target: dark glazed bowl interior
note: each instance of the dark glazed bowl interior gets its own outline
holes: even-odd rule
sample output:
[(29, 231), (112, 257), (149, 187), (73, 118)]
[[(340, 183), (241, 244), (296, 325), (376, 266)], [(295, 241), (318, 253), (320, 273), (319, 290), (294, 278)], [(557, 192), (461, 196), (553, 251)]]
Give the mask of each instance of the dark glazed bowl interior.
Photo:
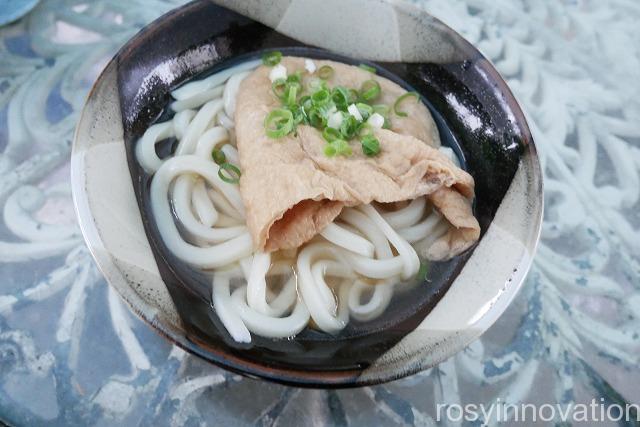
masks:
[[(377, 320), (365, 323), (353, 322), (336, 337), (307, 329), (293, 339), (275, 340), (254, 336), (252, 344), (238, 344), (230, 338), (211, 307), (211, 286), (205, 276), (176, 259), (163, 245), (150, 212), (148, 196), (149, 178), (136, 163), (133, 145), (153, 122), (168, 116), (169, 92), (193, 77), (202, 77), (256, 56), (261, 50), (276, 48), (287, 54), (326, 58), (356, 64), (366, 61), (345, 57), (298, 42), (264, 25), (207, 1), (192, 3), (165, 16), (145, 29), (127, 44), (116, 57), (118, 84), (128, 162), (145, 229), (163, 280), (168, 288), (187, 333), (187, 349), (215, 363), (238, 372), (291, 384), (313, 386), (347, 386), (360, 384), (357, 380), (360, 373), (422, 321), (445, 293), (469, 257), (469, 252), (450, 261), (431, 264), (426, 282), (407, 292), (395, 296), (386, 312)], [(525, 146), (530, 143), (530, 136), (520, 110), (497, 73), (475, 49), (449, 29), (464, 60), (448, 63), (412, 63), (386, 62), (370, 63), (378, 68), (378, 73), (420, 93), (433, 114), (445, 145), (452, 146), (464, 160), (465, 166), (476, 180), (475, 213), (485, 234), (513, 178)]]

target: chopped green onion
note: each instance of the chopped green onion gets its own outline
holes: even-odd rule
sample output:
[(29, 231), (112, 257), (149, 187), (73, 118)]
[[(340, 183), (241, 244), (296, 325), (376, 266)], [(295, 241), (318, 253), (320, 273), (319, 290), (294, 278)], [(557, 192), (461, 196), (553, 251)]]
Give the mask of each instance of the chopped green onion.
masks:
[(294, 124), (296, 125), (300, 123), (305, 122), (308, 120), (308, 116), (305, 110), (302, 106), (298, 104), (295, 104), (288, 107), (291, 112), (292, 112), (294, 120)]
[(236, 184), (239, 183), (241, 173), (240, 169), (236, 166), (230, 163), (225, 162), (221, 164), (218, 171), (218, 175), (222, 181), (232, 184)]
[(374, 111), (373, 107), (367, 104), (363, 103), (359, 103), (355, 104), (358, 110), (362, 116), (364, 121), (373, 114)]
[(340, 132), (336, 129), (329, 127), (327, 127), (323, 130), (322, 135), (326, 142), (331, 143), (336, 140), (341, 138), (341, 136)]
[(322, 115), (324, 117), (328, 120), (328, 119), (333, 113), (338, 111), (336, 105), (331, 101), (330, 101), (323, 105), (317, 106), (316, 107), (318, 110)]
[(288, 76), (286, 80), (288, 84), (289, 83), (300, 83), (302, 78), (302, 74), (300, 71), (296, 71), (295, 73)]
[(371, 133), (372, 128), (371, 127), (367, 122), (363, 122), (359, 127), (357, 134), (358, 137), (362, 137)]
[(417, 101), (418, 100), (420, 99), (420, 95), (416, 92), (408, 92), (398, 97), (394, 104), (394, 108), (395, 114), (401, 117), (407, 117), (407, 113), (403, 111), (399, 111), (398, 108), (402, 102), (406, 99), (410, 97), (415, 97)]
[(212, 157), (215, 163), (219, 165), (226, 162), (226, 157), (225, 153), (221, 150), (215, 147), (212, 151)]
[(308, 119), (310, 125), (316, 128), (321, 129), (325, 127), (327, 123), (326, 117), (321, 113), (319, 109), (313, 108), (307, 113)]
[(302, 96), (299, 100), (299, 105), (304, 108), (306, 109), (310, 109), (313, 105), (313, 103), (310, 96), (308, 95), (304, 95), (306, 96)]
[(322, 65), (318, 70), (318, 75), (321, 79), (326, 80), (330, 79), (333, 75), (334, 71), (332, 67), (328, 65)]
[(311, 98), (315, 106), (320, 106), (324, 105), (330, 101), (331, 99), (331, 95), (329, 91), (325, 89), (322, 89), (312, 94)]
[(336, 149), (334, 145), (332, 144), (327, 144), (326, 146), (325, 144), (324, 152), (325, 156), (330, 157), (334, 157), (336, 154)]
[(293, 113), (288, 110), (279, 108), (272, 111), (266, 116), (264, 123), (267, 136), (271, 138), (279, 138), (288, 134), (293, 130), (294, 124), (294, 120)]
[(280, 78), (275, 80), (272, 84), (272, 88), (273, 92), (276, 96), (276, 97), (281, 99), (284, 95), (285, 90), (287, 86), (286, 80), (282, 78)]
[(307, 90), (312, 93), (322, 89), (327, 89), (327, 87), (326, 82), (318, 78), (309, 78), (308, 81), (307, 86)]
[(360, 64), (359, 67), (360, 68), (371, 73), (376, 74), (376, 69), (373, 67), (366, 64)]
[(328, 157), (333, 157), (337, 155), (349, 156), (353, 153), (351, 147), (348, 142), (342, 139), (337, 139), (330, 143), (325, 146), (324, 150), (324, 154)]
[(263, 54), (262, 57), (262, 63), (265, 65), (270, 66), (274, 66), (278, 64), (281, 60), (283, 54), (279, 51), (271, 51), (273, 52), (268, 52)]
[(333, 89), (332, 94), (332, 99), (338, 109), (342, 111), (346, 111), (350, 102), (350, 97), (349, 93), (347, 89), (341, 86), (338, 86)]
[(385, 116), (384, 121), (382, 128), (385, 129), (391, 129), (391, 124), (390, 120), (386, 117)]
[(380, 96), (381, 90), (380, 85), (377, 81), (373, 80), (367, 80), (361, 85), (360, 92), (360, 96), (363, 101), (369, 102), (374, 100)]
[(359, 101), (360, 96), (357, 90), (351, 88), (348, 90), (349, 96), (349, 103), (355, 103)]
[(287, 88), (285, 90), (284, 101), (286, 105), (291, 106), (292, 106), (296, 104), (298, 87), (301, 86), (297, 83), (292, 83), (294, 84), (287, 84)]
[(379, 141), (372, 135), (366, 135), (361, 139), (361, 143), (363, 152), (366, 156), (371, 157), (376, 155), (380, 153), (380, 148)]
[(349, 156), (352, 154), (352, 150), (350, 145), (349, 145), (347, 141), (340, 139), (336, 140), (332, 143), (336, 149), (336, 154), (338, 155)]
[(341, 134), (344, 139), (348, 140), (354, 137), (357, 133), (359, 129), (359, 123), (357, 119), (351, 115), (346, 115), (343, 119), (339, 129)]
[[(326, 81), (334, 75), (334, 69), (330, 66), (326, 65), (319, 68), (315, 77), (310, 77), (302, 88), (302, 73), (298, 71), (285, 78), (278, 79), (272, 83), (273, 92), (280, 99), (282, 107), (271, 111), (264, 120), (265, 132), (270, 138), (279, 138), (295, 132), (297, 125), (304, 124), (312, 126), (319, 130), (327, 143), (323, 150), (327, 157), (352, 155), (352, 148), (348, 141), (354, 138), (359, 138), (363, 152), (367, 156), (376, 156), (380, 151), (380, 142), (373, 136), (371, 127), (366, 122), (375, 113), (381, 114), (385, 119), (383, 127), (389, 128), (390, 124), (388, 118), (390, 107), (382, 104), (371, 105), (381, 94), (381, 85), (374, 79), (364, 81), (359, 90), (342, 86), (329, 87)], [(222, 152), (213, 151), (212, 155), (217, 163), (226, 165), (226, 158)], [(377, 69), (362, 63), (361, 68), (374, 74)], [(230, 165), (224, 168), (226, 175), (235, 171)], [(395, 102), (398, 104), (409, 95), (405, 94), (404, 98), (400, 98)], [(308, 94), (303, 96), (303, 90)]]
[(377, 113), (384, 117), (388, 116), (390, 109), (391, 108), (387, 105), (383, 104), (376, 104), (372, 106), (374, 114), (375, 113)]

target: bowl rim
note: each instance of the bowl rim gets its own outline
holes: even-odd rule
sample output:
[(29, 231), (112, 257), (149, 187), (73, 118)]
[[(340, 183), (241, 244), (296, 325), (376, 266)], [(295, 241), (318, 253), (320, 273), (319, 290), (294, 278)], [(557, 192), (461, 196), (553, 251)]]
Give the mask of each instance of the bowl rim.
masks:
[(84, 163), (78, 154), (80, 150), (80, 125), (88, 119), (88, 106), (106, 77), (116, 67), (119, 54), (131, 48), (139, 37), (154, 29), (158, 24), (201, 4), (204, 0), (193, 0), (163, 14), (145, 26), (122, 45), (101, 71), (88, 92), (75, 129), (72, 146), (70, 171), (73, 202), (81, 232), (89, 250), (104, 278), (135, 315), (160, 335), (182, 349), (220, 367), (250, 378), (260, 379), (291, 386), (318, 388), (350, 388), (380, 384), (409, 376), (436, 365), (453, 356), (473, 342), (495, 323), (518, 294), (531, 267), (540, 240), (544, 208), (543, 175), (536, 146), (525, 116), (515, 96), (492, 62), (460, 34), (424, 9), (403, 0), (379, 0), (405, 10), (409, 13), (428, 17), (451, 34), (488, 64), (484, 71), (489, 71), (491, 79), (508, 101), (523, 134), (523, 138), (526, 142), (520, 161), (521, 168), (525, 157), (530, 157), (534, 182), (537, 186), (532, 189), (538, 199), (539, 209), (536, 215), (531, 217), (530, 240), (526, 242), (529, 253), (528, 259), (522, 259), (518, 269), (511, 278), (510, 284), (495, 302), (477, 321), (471, 333), (467, 334), (443, 356), (438, 356), (426, 365), (416, 365), (402, 371), (394, 368), (378, 371), (375, 377), (360, 378), (362, 370), (334, 371), (321, 370), (313, 371), (294, 368), (271, 367), (211, 349), (207, 352), (202, 350), (199, 343), (189, 339), (184, 331), (167, 322), (161, 322), (156, 314), (158, 310), (133, 291), (125, 295), (115, 282), (125, 282), (127, 288), (131, 288), (120, 269), (110, 257), (91, 215), (86, 193)]

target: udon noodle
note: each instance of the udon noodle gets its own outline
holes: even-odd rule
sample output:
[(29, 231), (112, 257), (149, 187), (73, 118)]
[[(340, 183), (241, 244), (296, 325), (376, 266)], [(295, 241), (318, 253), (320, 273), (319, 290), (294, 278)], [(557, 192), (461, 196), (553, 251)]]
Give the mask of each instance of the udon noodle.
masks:
[[(350, 319), (369, 321), (381, 315), (389, 304), (396, 288), (417, 275), (422, 264), (415, 248), (427, 247), (447, 232), (448, 224), (424, 197), (395, 205), (396, 209), (376, 204), (344, 208), (338, 217), (315, 237), (296, 250), (256, 251), (246, 224), (246, 212), (238, 185), (224, 181), (218, 174), (218, 166), (212, 161), (212, 149), (220, 149), (231, 163), (240, 165), (233, 121), (239, 84), (259, 65), (259, 61), (250, 61), (200, 80), (188, 83), (172, 92), (174, 100), (170, 107), (175, 113), (173, 119), (150, 126), (136, 146), (137, 161), (151, 175), (150, 204), (160, 234), (169, 251), (182, 261), (211, 274), (213, 308), (230, 334), (237, 342), (251, 342), (251, 333), (275, 339), (294, 336), (310, 324), (319, 330), (334, 334), (344, 329)], [(156, 154), (156, 145), (166, 138), (176, 138), (178, 142), (173, 154), (163, 159)], [(443, 151), (457, 164), (458, 160), (450, 148), (442, 147)]]

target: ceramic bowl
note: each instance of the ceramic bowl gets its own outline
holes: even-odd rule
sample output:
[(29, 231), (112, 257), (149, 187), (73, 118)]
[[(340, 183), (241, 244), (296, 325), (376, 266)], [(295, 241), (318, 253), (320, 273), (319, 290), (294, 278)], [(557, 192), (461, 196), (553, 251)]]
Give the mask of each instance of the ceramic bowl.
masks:
[[(293, 385), (323, 387), (345, 387), (377, 383), (402, 377), (434, 365), (455, 354), (490, 327), (515, 296), (529, 268), (539, 236), (543, 207), (541, 172), (534, 144), (524, 117), (514, 97), (492, 65), (462, 37), (424, 11), (404, 3), (362, 0), (317, 2), (290, 0), (257, 1), (203, 0), (190, 3), (161, 17), (132, 38), (105, 68), (91, 91), (77, 128), (72, 157), (72, 180), (74, 197), (84, 237), (106, 279), (139, 316), (173, 342), (196, 355), (235, 372)], [(223, 69), (262, 50), (275, 48), (288, 52), (352, 62), (370, 61), (385, 75), (422, 94), (435, 117), (446, 143), (456, 150), (476, 182), (475, 213), (482, 227), (481, 240), (472, 250), (450, 261), (432, 264), (426, 281), (412, 297), (396, 296), (383, 316), (368, 324), (352, 324), (336, 337), (307, 329), (293, 339), (277, 340), (255, 337), (251, 344), (237, 344), (229, 337), (211, 308), (210, 285), (175, 260), (162, 245), (147, 208), (147, 184), (133, 156), (133, 146), (148, 126), (162, 114), (169, 101), (169, 91), (187, 80)], [(362, 25), (362, 10), (375, 25)]]

